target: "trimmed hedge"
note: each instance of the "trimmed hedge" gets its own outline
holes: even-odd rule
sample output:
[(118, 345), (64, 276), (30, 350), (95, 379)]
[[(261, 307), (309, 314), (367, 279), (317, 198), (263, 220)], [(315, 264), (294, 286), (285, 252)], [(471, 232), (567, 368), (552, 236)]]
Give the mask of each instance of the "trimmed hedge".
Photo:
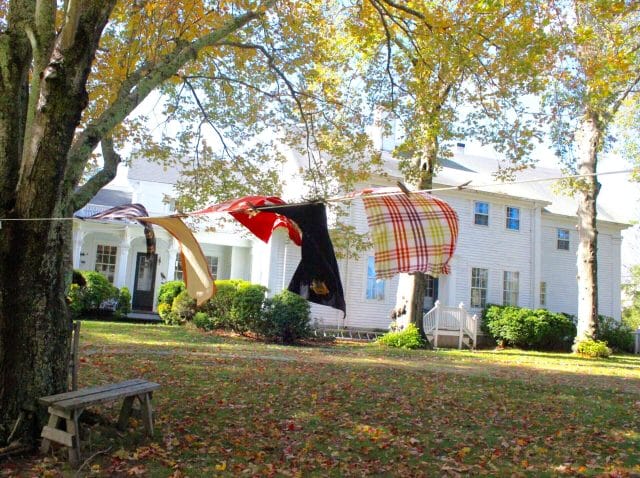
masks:
[(634, 340), (633, 329), (626, 324), (618, 321), (611, 317), (599, 315), (598, 327), (596, 337), (596, 339), (606, 342), (608, 346), (615, 351), (628, 352), (634, 352)]
[(595, 358), (606, 358), (610, 356), (613, 351), (607, 346), (606, 342), (589, 339), (581, 341), (577, 344), (576, 349), (576, 353), (586, 357)]
[(535, 310), (511, 306), (490, 305), (483, 311), (483, 330), (488, 333), (499, 343), (504, 345), (534, 350), (570, 350), (576, 334), (576, 327), (570, 316), (564, 314), (551, 312), (545, 309), (539, 309)]
[(256, 323), (257, 327), (256, 332), (271, 340), (276, 340), (286, 344), (292, 344), (300, 340), (311, 336), (310, 317), (310, 306), (307, 300), (298, 295), (286, 290), (266, 300), (261, 320)]
[(119, 299), (120, 292), (116, 287), (111, 284), (105, 276), (98, 272), (92, 271), (74, 271), (76, 278), (76, 282), (81, 282), (77, 277), (78, 273), (84, 281), (84, 286), (77, 283), (71, 283), (67, 296), (72, 314), (75, 316), (100, 310), (102, 305), (110, 303), (117, 307)]

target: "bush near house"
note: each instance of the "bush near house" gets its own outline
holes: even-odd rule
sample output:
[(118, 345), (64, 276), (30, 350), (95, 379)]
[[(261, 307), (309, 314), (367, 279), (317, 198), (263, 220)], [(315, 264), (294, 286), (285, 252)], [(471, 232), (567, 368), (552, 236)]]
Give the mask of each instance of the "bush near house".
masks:
[(615, 351), (626, 352), (633, 352), (634, 348), (634, 340), (633, 329), (623, 322), (618, 321), (611, 317), (599, 315), (598, 328), (596, 339), (604, 342)]
[(231, 329), (232, 320), (231, 313), (232, 308), (237, 289), (238, 284), (244, 281), (232, 280), (221, 280), (215, 282), (216, 288), (216, 294), (200, 308), (209, 318), (211, 323), (208, 329)]
[(270, 298), (266, 299), (261, 320), (257, 324), (257, 333), (271, 340), (276, 340), (285, 344), (292, 344), (300, 340), (311, 336), (310, 317), (310, 307), (308, 301), (300, 296), (285, 289), (284, 291)]
[(535, 310), (511, 306), (490, 305), (483, 311), (483, 330), (488, 333), (499, 343), (503, 345), (535, 350), (569, 350), (576, 334), (576, 327), (571, 317), (565, 314), (551, 312), (545, 309), (539, 309)]
[(415, 324), (411, 323), (405, 329), (401, 330), (388, 332), (377, 339), (375, 343), (391, 347), (407, 349), (415, 349), (424, 348), (426, 344)]
[(120, 291), (116, 287), (111, 284), (105, 276), (98, 272), (90, 271), (74, 271), (74, 274), (79, 274), (84, 280), (84, 286), (77, 283), (72, 283), (69, 289), (67, 296), (72, 314), (77, 317), (83, 314), (100, 312), (104, 304), (110, 303), (117, 307), (120, 295)]
[(267, 288), (261, 285), (248, 283), (243, 281), (237, 284), (230, 312), (230, 327), (236, 332), (241, 333), (245, 333), (249, 331), (257, 332), (262, 318), (263, 310), (265, 303)]
[(172, 305), (174, 300), (178, 295), (178, 294), (186, 289), (184, 282), (179, 280), (166, 282), (160, 286), (158, 294), (158, 308), (160, 308), (160, 304), (167, 304), (170, 306)]
[(131, 311), (131, 293), (127, 287), (122, 287), (119, 291), (118, 300), (118, 304), (116, 308), (116, 315), (119, 317), (126, 317)]
[(174, 298), (171, 309), (171, 313), (176, 317), (180, 323), (183, 323), (192, 320), (196, 312), (196, 302), (185, 289)]
[(576, 353), (583, 356), (593, 358), (607, 358), (612, 354), (612, 350), (608, 347), (606, 342), (589, 339), (581, 341), (577, 344), (576, 349)]

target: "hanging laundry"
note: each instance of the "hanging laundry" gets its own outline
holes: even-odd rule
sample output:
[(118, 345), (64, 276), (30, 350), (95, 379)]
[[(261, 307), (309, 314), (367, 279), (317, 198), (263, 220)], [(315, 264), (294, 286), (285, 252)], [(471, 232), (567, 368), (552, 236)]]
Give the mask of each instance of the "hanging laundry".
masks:
[(244, 197), (209, 206), (207, 208), (190, 213), (190, 215), (197, 215), (220, 212), (228, 212), (239, 222), (249, 229), (253, 234), (264, 242), (268, 242), (272, 234), (273, 230), (279, 227), (284, 227), (288, 229), (290, 239), (297, 245), (301, 245), (302, 242), (300, 230), (296, 224), (287, 218), (273, 212), (269, 209), (259, 210), (260, 207), (286, 204), (283, 200), (277, 197), (257, 196), (247, 196)]
[[(424, 272), (436, 277), (441, 274), (448, 274), (450, 270), (449, 263), (455, 251), (458, 234), (458, 218), (456, 212), (445, 202), (426, 192), (401, 193), (398, 188), (378, 188), (361, 191), (365, 208), (375, 255), (375, 264), (376, 276), (381, 279), (388, 279), (399, 273)], [(376, 196), (368, 196), (373, 192)]]
[(311, 302), (332, 307), (346, 313), (346, 305), (334, 249), (330, 239), (327, 225), (326, 210), (324, 203), (310, 203), (301, 205), (285, 205), (273, 207), (269, 207), (268, 212), (279, 214), (295, 222), (301, 231), (301, 260), (288, 286), (288, 290), (297, 294)]
[(189, 295), (196, 300), (198, 306), (202, 305), (215, 294), (215, 286), (214, 281), (210, 273), (206, 258), (201, 249), (199, 244), (190, 230), (179, 217), (162, 217), (150, 218), (148, 217), (144, 220), (164, 228), (179, 242), (182, 267), (184, 282)]
[(144, 233), (146, 241), (148, 255), (156, 253), (156, 244), (155, 235), (152, 226), (146, 221), (139, 218), (148, 217), (148, 213), (145, 207), (141, 204), (135, 204), (126, 204), (114, 207), (97, 214), (80, 219), (95, 219), (132, 220), (141, 224), (144, 228)]

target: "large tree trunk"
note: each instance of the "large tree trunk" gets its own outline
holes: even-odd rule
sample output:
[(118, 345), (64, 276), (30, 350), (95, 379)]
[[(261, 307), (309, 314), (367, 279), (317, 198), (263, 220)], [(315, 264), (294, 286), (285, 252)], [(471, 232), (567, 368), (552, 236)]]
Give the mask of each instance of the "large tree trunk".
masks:
[(68, 174), (68, 153), (88, 97), (85, 87), (98, 42), (115, 0), (79, 3), (71, 2), (64, 26), (56, 29), (56, 2), (29, 2), (17, 0), (10, 3), (7, 30), (0, 34), (0, 190), (0, 218), (6, 218), (0, 228), (0, 448), (12, 438), (34, 443), (38, 436), (43, 412), (37, 401), (39, 397), (66, 390), (71, 325), (65, 295), (71, 276), (71, 221), (50, 218), (70, 218), (72, 211), (71, 202), (80, 174)]
[[(396, 299), (396, 310), (400, 310), (406, 307), (406, 315), (404, 318), (404, 323), (412, 323), (416, 325), (423, 335), (423, 308), (427, 282), (426, 274), (418, 272), (409, 274), (400, 274)], [(431, 189), (433, 182), (433, 176), (436, 164), (439, 144), (437, 138), (433, 137), (428, 139), (427, 145), (422, 156), (415, 165), (416, 170), (419, 172), (411, 183), (417, 190)]]
[(598, 318), (597, 252), (596, 203), (600, 187), (596, 177), (598, 153), (601, 145), (602, 135), (602, 130), (596, 116), (592, 114), (586, 114), (582, 121), (576, 136), (578, 157), (579, 174), (591, 175), (583, 179), (578, 191), (579, 202), (578, 211), (578, 229), (579, 241), (577, 254), (578, 288), (578, 318), (576, 344), (580, 341), (589, 338), (594, 338), (597, 332)]

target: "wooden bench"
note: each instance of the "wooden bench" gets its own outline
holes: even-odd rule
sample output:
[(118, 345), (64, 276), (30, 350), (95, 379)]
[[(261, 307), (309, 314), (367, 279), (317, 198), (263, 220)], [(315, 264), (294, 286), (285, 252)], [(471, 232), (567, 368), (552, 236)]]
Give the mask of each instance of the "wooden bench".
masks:
[(48, 425), (44, 426), (41, 434), (42, 438), (41, 451), (47, 453), (52, 441), (68, 447), (70, 463), (75, 466), (80, 463), (81, 456), (79, 426), (79, 417), (86, 408), (90, 406), (113, 401), (124, 398), (118, 421), (118, 429), (125, 429), (136, 398), (140, 403), (140, 409), (145, 430), (149, 437), (153, 435), (153, 424), (152, 395), (153, 391), (159, 388), (159, 384), (141, 379), (133, 379), (128, 381), (83, 389), (40, 398), (40, 403), (48, 407), (49, 417)]

